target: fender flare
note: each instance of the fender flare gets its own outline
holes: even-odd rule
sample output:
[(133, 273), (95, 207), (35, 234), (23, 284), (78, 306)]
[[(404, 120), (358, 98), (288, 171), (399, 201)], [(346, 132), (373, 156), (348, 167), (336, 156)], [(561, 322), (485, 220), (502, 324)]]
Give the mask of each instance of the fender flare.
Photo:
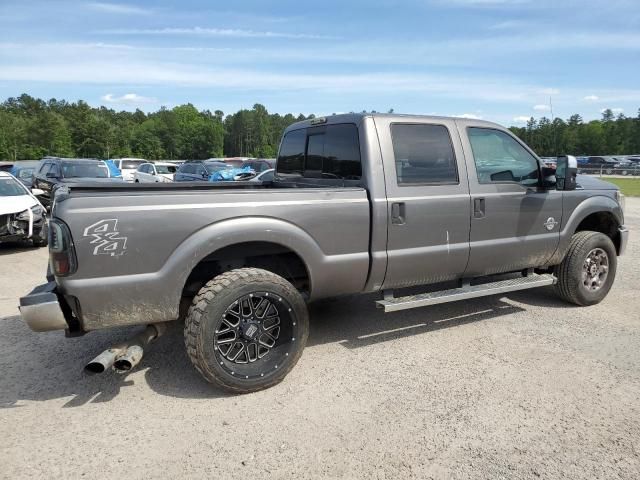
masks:
[(564, 257), (568, 248), (572, 237), (581, 222), (591, 214), (604, 212), (612, 214), (619, 226), (623, 224), (623, 213), (619, 204), (609, 196), (603, 195), (598, 195), (590, 197), (583, 201), (572, 211), (570, 216), (565, 220), (563, 217), (559, 243), (555, 253), (547, 263), (549, 265), (554, 265), (560, 262)]
[(304, 230), (286, 221), (270, 217), (253, 216), (228, 219), (208, 225), (189, 236), (172, 252), (163, 266), (157, 273), (160, 277), (169, 278), (174, 285), (173, 291), (180, 295), (188, 277), (196, 266), (206, 257), (215, 252), (226, 247), (249, 241), (254, 242), (267, 242), (277, 244), (289, 249), (298, 255), (302, 260), (306, 268), (312, 290), (316, 276), (315, 266), (320, 265), (325, 262), (327, 256), (313, 238)]

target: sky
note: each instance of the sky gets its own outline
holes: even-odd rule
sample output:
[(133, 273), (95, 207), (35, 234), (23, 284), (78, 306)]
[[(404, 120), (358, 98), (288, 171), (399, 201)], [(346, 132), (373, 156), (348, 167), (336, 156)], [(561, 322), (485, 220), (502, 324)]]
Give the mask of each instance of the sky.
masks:
[(45, 99), (85, 100), (92, 106), (102, 105), (119, 110), (153, 110), (192, 102), (197, 108), (233, 112), (260, 102), (271, 112), (320, 115), (361, 110), (477, 117), (509, 125), (522, 125), (529, 117), (552, 116), (566, 118), (575, 112), (587, 119), (600, 118), (603, 108), (635, 117), (640, 107), (640, 0), (350, 0), (294, 1), (244, 0), (224, 1), (206, 0), (101, 2), (0, 0), (0, 99), (27, 93)]

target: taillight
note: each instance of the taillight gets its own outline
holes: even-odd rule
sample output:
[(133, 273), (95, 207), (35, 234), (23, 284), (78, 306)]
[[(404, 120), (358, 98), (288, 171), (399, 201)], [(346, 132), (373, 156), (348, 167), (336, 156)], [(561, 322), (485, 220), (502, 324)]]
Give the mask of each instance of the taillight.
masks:
[(55, 276), (66, 276), (74, 273), (77, 269), (77, 265), (74, 246), (70, 232), (67, 226), (59, 220), (52, 218), (49, 222), (49, 230), (48, 239), (49, 243), (50, 265)]

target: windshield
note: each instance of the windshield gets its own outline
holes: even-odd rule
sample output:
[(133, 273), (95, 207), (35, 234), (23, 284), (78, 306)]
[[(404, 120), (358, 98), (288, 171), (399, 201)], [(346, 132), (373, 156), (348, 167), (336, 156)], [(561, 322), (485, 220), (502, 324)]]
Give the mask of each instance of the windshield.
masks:
[(206, 163), (205, 166), (209, 173), (211, 173), (227, 169), (232, 168), (230, 165), (216, 162), (217, 163)]
[(0, 179), (0, 196), (22, 196), (27, 194), (23, 186), (12, 178), (4, 177)]
[(177, 170), (176, 166), (170, 165), (171, 166), (161, 165), (156, 165), (156, 170), (158, 174), (174, 174)]
[(108, 178), (108, 170), (104, 164), (101, 165), (92, 163), (81, 163), (63, 163), (62, 166), (64, 178)]
[(122, 161), (121, 168), (122, 169), (136, 169), (141, 165), (147, 161), (132, 161), (126, 160), (128, 161)]
[(228, 168), (241, 168), (243, 164), (243, 161), (241, 160), (225, 160), (224, 163), (227, 164)]
[(18, 171), (16, 176), (19, 178), (23, 179), (27, 179), (31, 178), (34, 171), (34, 168), (23, 168)]

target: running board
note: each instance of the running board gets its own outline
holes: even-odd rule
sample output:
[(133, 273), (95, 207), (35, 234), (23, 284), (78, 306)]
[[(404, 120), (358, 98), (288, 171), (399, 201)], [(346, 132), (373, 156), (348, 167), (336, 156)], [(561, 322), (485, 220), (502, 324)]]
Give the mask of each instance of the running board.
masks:
[(506, 280), (458, 288), (396, 298), (392, 297), (376, 301), (377, 306), (384, 309), (385, 312), (390, 312), (462, 300), (492, 295), (521, 290), (556, 284), (557, 280), (556, 277), (550, 274), (533, 274), (527, 276)]

